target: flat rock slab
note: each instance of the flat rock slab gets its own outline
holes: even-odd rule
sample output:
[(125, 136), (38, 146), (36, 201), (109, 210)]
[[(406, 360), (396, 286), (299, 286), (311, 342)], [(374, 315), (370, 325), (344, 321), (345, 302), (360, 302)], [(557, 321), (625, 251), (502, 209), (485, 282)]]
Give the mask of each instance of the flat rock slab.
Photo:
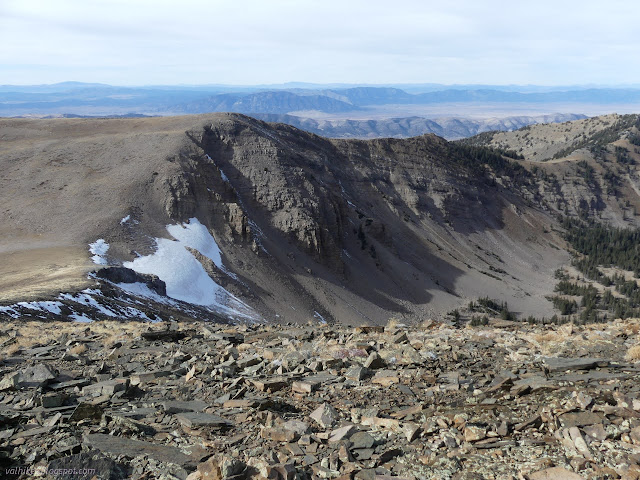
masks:
[(303, 393), (310, 393), (318, 389), (321, 385), (325, 385), (337, 382), (338, 376), (327, 373), (319, 373), (321, 374), (316, 374), (305, 377), (297, 381), (292, 383), (292, 388), (294, 392)]
[(110, 396), (119, 391), (124, 391), (129, 385), (129, 379), (125, 378), (119, 378), (96, 383), (85, 386), (82, 390), (82, 395), (87, 396), (95, 396), (108, 395)]
[(74, 423), (78, 422), (82, 420), (89, 419), (97, 421), (100, 421), (104, 412), (104, 410), (101, 406), (82, 402), (75, 409), (70, 417), (69, 422)]
[(588, 358), (565, 358), (550, 357), (542, 359), (550, 372), (559, 372), (571, 370), (588, 370), (600, 367), (605, 367), (609, 365), (610, 361), (606, 359)]
[(200, 400), (183, 401), (175, 400), (167, 401), (160, 403), (166, 413), (171, 414), (186, 412), (202, 412), (206, 408), (210, 406), (209, 404), (205, 402)]
[(552, 468), (546, 469), (529, 475), (530, 480), (583, 480), (585, 478), (571, 471), (561, 467), (554, 467)]
[(132, 374), (130, 378), (131, 384), (135, 385), (139, 384), (153, 381), (159, 378), (168, 376), (174, 373), (170, 370), (164, 369), (160, 369), (158, 370), (139, 372)]
[(181, 331), (169, 330), (157, 331), (151, 330), (153, 331), (142, 332), (141, 337), (148, 341), (154, 341), (175, 342), (182, 339), (186, 337), (185, 332)]
[(199, 412), (185, 412), (176, 415), (176, 419), (184, 426), (190, 428), (229, 428), (233, 426), (232, 422), (224, 418), (217, 415)]
[(101, 452), (117, 456), (122, 455), (133, 457), (142, 455), (150, 457), (160, 462), (173, 463), (182, 466), (188, 466), (195, 467), (194, 463), (194, 459), (180, 451), (178, 448), (164, 445), (157, 445), (152, 443), (104, 434), (88, 434), (83, 437), (84, 443)]
[(54, 427), (45, 426), (44, 427), (34, 428), (28, 429), (18, 433), (13, 436), (14, 439), (31, 437), (34, 436), (40, 436), (50, 432)]
[(21, 372), (18, 380), (20, 385), (30, 387), (44, 385), (57, 377), (57, 374), (53, 368), (48, 365), (40, 363), (26, 369)]
[[(113, 480), (128, 478), (130, 473), (128, 468), (124, 465), (117, 463), (100, 453), (93, 452), (91, 453), (82, 453), (56, 459), (50, 462), (48, 466), (48, 472), (58, 480), (88, 480), (97, 475), (101, 478)], [(87, 472), (86, 475), (76, 472)]]
[(370, 435), (366, 432), (358, 432), (350, 436), (351, 446), (354, 449), (369, 449), (373, 447), (375, 443), (375, 439)]
[(566, 413), (558, 417), (559, 420), (563, 428), (578, 427), (601, 424), (604, 419), (603, 415), (593, 412), (573, 412), (569, 413)]
[(92, 382), (87, 379), (75, 379), (77, 380), (72, 380), (56, 383), (48, 385), (48, 388), (52, 390), (62, 390), (68, 388), (78, 387), (81, 388), (90, 384)]
[(553, 389), (557, 388), (556, 384), (552, 381), (548, 381), (545, 377), (539, 376), (533, 376), (531, 377), (519, 379), (513, 382), (513, 385), (517, 387), (522, 387), (526, 386), (530, 387), (532, 392), (544, 389)]
[(592, 371), (581, 373), (566, 374), (552, 377), (555, 381), (572, 382), (572, 383), (583, 382), (617, 380), (621, 380), (634, 377), (636, 374), (618, 373), (614, 373), (607, 370), (602, 371)]

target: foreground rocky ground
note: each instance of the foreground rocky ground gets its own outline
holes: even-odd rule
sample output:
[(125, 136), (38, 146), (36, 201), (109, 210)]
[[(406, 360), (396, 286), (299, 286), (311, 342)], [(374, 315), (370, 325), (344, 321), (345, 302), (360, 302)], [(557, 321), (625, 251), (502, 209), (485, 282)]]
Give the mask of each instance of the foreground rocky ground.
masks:
[(394, 477), (418, 479), (640, 479), (640, 365), (633, 362), (638, 355), (640, 320), (583, 327), (539, 327), (503, 322), (477, 328), (459, 328), (433, 322), (414, 327), (399, 326), (350, 328), (331, 325), (287, 326), (221, 326), (200, 323), (156, 324), (99, 322), (89, 324), (10, 322), (0, 326), (0, 469), (0, 478), (190, 479), (301, 478), (384, 480)]

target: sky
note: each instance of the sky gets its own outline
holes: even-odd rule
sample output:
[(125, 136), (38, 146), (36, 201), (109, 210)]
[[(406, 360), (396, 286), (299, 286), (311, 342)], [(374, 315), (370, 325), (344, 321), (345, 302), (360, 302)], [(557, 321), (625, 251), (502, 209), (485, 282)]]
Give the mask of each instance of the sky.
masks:
[(69, 81), (97, 82), (117, 85), (222, 84), (242, 85), (275, 84), (290, 82), (383, 84), (426, 83), (456, 84), (617, 85), (640, 83), (640, 37), (637, 33), (640, 3), (627, 0), (538, 0), (534, 2), (487, 0), (458, 0), (450, 2), (426, 0), (230, 0), (0, 0), (0, 84), (42, 84)]

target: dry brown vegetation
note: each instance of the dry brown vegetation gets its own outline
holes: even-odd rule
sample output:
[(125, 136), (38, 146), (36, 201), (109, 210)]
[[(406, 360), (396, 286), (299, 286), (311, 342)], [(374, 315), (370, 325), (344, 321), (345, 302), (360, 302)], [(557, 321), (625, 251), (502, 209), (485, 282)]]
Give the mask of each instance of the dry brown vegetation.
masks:
[(87, 349), (86, 345), (82, 344), (76, 344), (76, 345), (69, 349), (69, 353), (70, 353), (74, 355), (78, 355), (86, 352), (88, 350)]
[(628, 349), (626, 356), (627, 359), (631, 361), (640, 361), (640, 344), (638, 344)]
[(21, 348), (20, 344), (15, 343), (13, 343), (4, 348), (3, 351), (7, 356), (12, 356), (18, 352)]
[[(75, 337), (85, 336), (90, 333), (101, 335), (105, 346), (117, 341), (140, 336), (141, 332), (147, 328), (149, 324), (138, 322), (101, 321), (89, 324), (73, 322), (62, 322), (54, 321), (50, 322), (30, 321), (12, 321), (3, 324), (2, 329), (4, 333), (0, 338), (0, 342), (7, 340), (9, 331), (15, 334), (15, 342), (3, 349), (2, 353), (8, 356), (13, 355), (23, 348), (29, 348), (37, 346), (45, 346), (58, 339), (66, 333), (71, 341)], [(69, 350), (73, 354), (79, 354), (85, 352), (87, 347), (83, 344), (77, 344)]]

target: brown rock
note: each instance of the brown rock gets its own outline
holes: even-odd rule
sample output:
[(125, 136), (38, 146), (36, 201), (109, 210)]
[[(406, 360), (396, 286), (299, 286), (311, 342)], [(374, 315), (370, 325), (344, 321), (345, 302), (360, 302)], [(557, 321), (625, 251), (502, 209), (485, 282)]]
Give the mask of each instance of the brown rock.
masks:
[(485, 427), (478, 425), (467, 424), (467, 425), (464, 429), (464, 437), (465, 441), (469, 442), (473, 442), (481, 440), (485, 438), (487, 431)]
[(361, 420), (362, 425), (375, 426), (379, 427), (388, 428), (395, 431), (400, 431), (400, 423), (398, 420), (389, 418), (369, 417), (363, 417)]
[(296, 393), (311, 393), (319, 388), (319, 383), (306, 381), (297, 381), (292, 383), (292, 391)]
[(274, 392), (286, 387), (288, 383), (286, 379), (280, 378), (273, 378), (265, 380), (253, 380), (254, 386), (259, 390), (265, 392)]
[(571, 412), (559, 416), (558, 419), (562, 427), (566, 428), (575, 427), (580, 427), (589, 425), (593, 425), (602, 423), (603, 419), (603, 415), (593, 412)]
[(338, 418), (338, 412), (330, 404), (324, 403), (313, 412), (310, 414), (310, 418), (317, 422), (321, 427), (326, 428), (330, 428), (334, 425)]
[(401, 383), (398, 375), (395, 371), (387, 370), (379, 370), (371, 380), (372, 383), (381, 385), (387, 387), (391, 385)]
[(553, 467), (530, 474), (529, 477), (530, 480), (583, 480), (585, 478), (571, 471), (561, 467)]
[(352, 425), (349, 425), (333, 430), (329, 438), (329, 443), (336, 443), (346, 438), (348, 438), (356, 431), (356, 427)]
[(386, 367), (386, 362), (381, 358), (377, 352), (371, 352), (364, 364), (364, 367), (370, 369), (378, 369)]
[(281, 427), (267, 427), (262, 429), (261, 434), (262, 438), (273, 440), (279, 442), (285, 442), (289, 443), (295, 441), (299, 436), (295, 431), (286, 429)]
[(211, 457), (206, 461), (198, 465), (197, 470), (200, 474), (202, 480), (222, 480), (237, 476), (244, 472), (246, 468), (245, 464), (237, 459), (231, 458), (226, 458)]
[(296, 474), (295, 465), (288, 463), (286, 464), (281, 464), (271, 465), (266, 467), (267, 479), (272, 480), (293, 480)]

